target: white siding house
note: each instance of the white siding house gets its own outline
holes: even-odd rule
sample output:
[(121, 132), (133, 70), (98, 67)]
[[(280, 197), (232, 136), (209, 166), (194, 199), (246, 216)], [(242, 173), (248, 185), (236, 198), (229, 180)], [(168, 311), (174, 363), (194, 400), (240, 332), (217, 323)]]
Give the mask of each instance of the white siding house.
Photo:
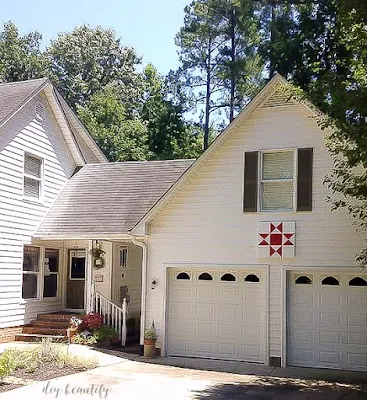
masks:
[[(324, 132), (318, 127), (314, 112), (308, 105), (282, 97), (279, 90), (286, 82), (277, 75), (146, 216), (136, 228), (146, 232), (148, 249), (145, 323), (148, 328), (153, 320), (158, 330), (163, 354), (241, 360), (288, 365), (367, 370), (367, 275), (356, 268), (354, 257), (365, 241), (356, 232), (344, 211), (332, 212), (326, 200), (327, 192), (323, 179), (331, 167), (331, 158), (324, 144)], [(310, 211), (297, 211), (297, 185), (301, 183), (298, 149), (310, 149), (312, 164), (312, 200)], [(255, 207), (250, 213), (244, 210), (244, 188), (246, 177), (245, 158), (248, 153), (257, 153)], [(274, 242), (259, 246), (262, 240), (260, 233)], [(159, 283), (153, 290), (148, 284), (156, 279)], [(271, 240), (269, 235), (270, 222), (275, 226)], [(286, 250), (287, 240), (283, 233), (293, 242)], [(333, 277), (337, 280), (336, 284), (328, 282)], [(356, 277), (357, 287), (350, 283)]]
[[(28, 285), (33, 286), (30, 298), (24, 299), (22, 295), (23, 269), (23, 247), (32, 244), (32, 237), (49, 210), (77, 167), (85, 164), (85, 159), (75, 143), (76, 140), (83, 141), (78, 132), (71, 132), (64, 112), (56, 101), (57, 94), (51, 83), (45, 79), (0, 85), (0, 247), (0, 328), (22, 325), (40, 312), (54, 311), (62, 308), (60, 277), (58, 283), (57, 296), (44, 297), (44, 275), (41, 266), (45, 252), (38, 250), (38, 271), (28, 271)], [(96, 154), (94, 162), (104, 162), (105, 158), (94, 143), (88, 151)], [(62, 242), (50, 243), (45, 247), (61, 249)], [(61, 265), (63, 257), (60, 249), (59, 258), (60, 268), (57, 273), (61, 275)], [(32, 249), (41, 249), (35, 245)]]

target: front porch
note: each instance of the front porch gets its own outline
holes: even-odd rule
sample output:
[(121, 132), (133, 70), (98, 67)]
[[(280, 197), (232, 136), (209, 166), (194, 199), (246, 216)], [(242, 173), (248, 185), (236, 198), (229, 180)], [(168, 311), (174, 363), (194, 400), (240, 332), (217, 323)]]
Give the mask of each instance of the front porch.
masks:
[[(23, 274), (23, 292), (25, 311), (23, 333), (17, 336), (17, 340), (26, 339), (33, 336), (54, 336), (56, 340), (66, 336), (66, 324), (75, 313), (84, 314), (91, 312), (101, 313), (104, 317), (104, 324), (111, 326), (119, 333), (122, 345), (139, 342), (140, 336), (141, 292), (141, 274), (143, 254), (142, 248), (128, 240), (39, 240), (35, 239), (31, 246), (25, 246), (25, 270)], [(100, 261), (94, 256), (96, 246), (104, 250)], [(54, 313), (59, 313), (58, 321), (55, 321)], [(33, 267), (32, 263), (38, 263), (38, 268)], [(31, 271), (38, 269), (37, 273)]]

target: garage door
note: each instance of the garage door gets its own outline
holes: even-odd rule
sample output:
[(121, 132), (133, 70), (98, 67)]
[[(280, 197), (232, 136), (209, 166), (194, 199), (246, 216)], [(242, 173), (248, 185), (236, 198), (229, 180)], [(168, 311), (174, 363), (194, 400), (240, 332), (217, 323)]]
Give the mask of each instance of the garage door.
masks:
[(367, 371), (367, 275), (338, 274), (332, 275), (317, 273), (290, 273), (288, 278), (289, 282), (288, 301), (288, 339), (287, 356), (289, 365)]
[(169, 279), (167, 310), (167, 355), (190, 356), (220, 359), (265, 362), (266, 332), (265, 296), (266, 278), (265, 271), (244, 271), (182, 270), (170, 269), (168, 273)]

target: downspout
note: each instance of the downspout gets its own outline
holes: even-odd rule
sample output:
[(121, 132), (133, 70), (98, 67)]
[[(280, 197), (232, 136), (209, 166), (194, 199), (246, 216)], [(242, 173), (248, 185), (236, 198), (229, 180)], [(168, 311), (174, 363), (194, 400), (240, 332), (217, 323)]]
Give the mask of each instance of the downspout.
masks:
[(145, 243), (137, 240), (133, 235), (132, 237), (132, 242), (133, 244), (142, 248), (142, 278), (141, 282), (142, 286), (141, 291), (141, 309), (140, 332), (140, 355), (143, 355), (144, 349), (144, 338), (145, 324), (146, 308), (145, 310), (146, 304), (146, 293), (147, 271), (147, 247)]

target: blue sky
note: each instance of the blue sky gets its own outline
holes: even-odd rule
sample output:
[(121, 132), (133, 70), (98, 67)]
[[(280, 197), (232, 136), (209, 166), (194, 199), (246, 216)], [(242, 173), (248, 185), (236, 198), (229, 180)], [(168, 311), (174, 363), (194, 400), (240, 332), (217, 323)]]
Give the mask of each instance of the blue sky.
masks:
[(0, 21), (2, 27), (5, 22), (11, 20), (19, 27), (21, 35), (36, 30), (42, 33), (44, 46), (48, 45), (51, 39), (56, 38), (58, 33), (70, 31), (76, 26), (84, 23), (94, 26), (101, 25), (102, 27), (114, 29), (125, 45), (133, 46), (139, 55), (143, 56), (143, 64), (150, 62), (161, 72), (165, 74), (172, 68), (176, 68), (178, 64), (178, 59), (174, 42), (174, 36), (182, 25), (183, 21), (183, 9), (191, 0), (66, 0), (60, 1), (30, 0), (13, 0), (4, 2), (1, 6)]

